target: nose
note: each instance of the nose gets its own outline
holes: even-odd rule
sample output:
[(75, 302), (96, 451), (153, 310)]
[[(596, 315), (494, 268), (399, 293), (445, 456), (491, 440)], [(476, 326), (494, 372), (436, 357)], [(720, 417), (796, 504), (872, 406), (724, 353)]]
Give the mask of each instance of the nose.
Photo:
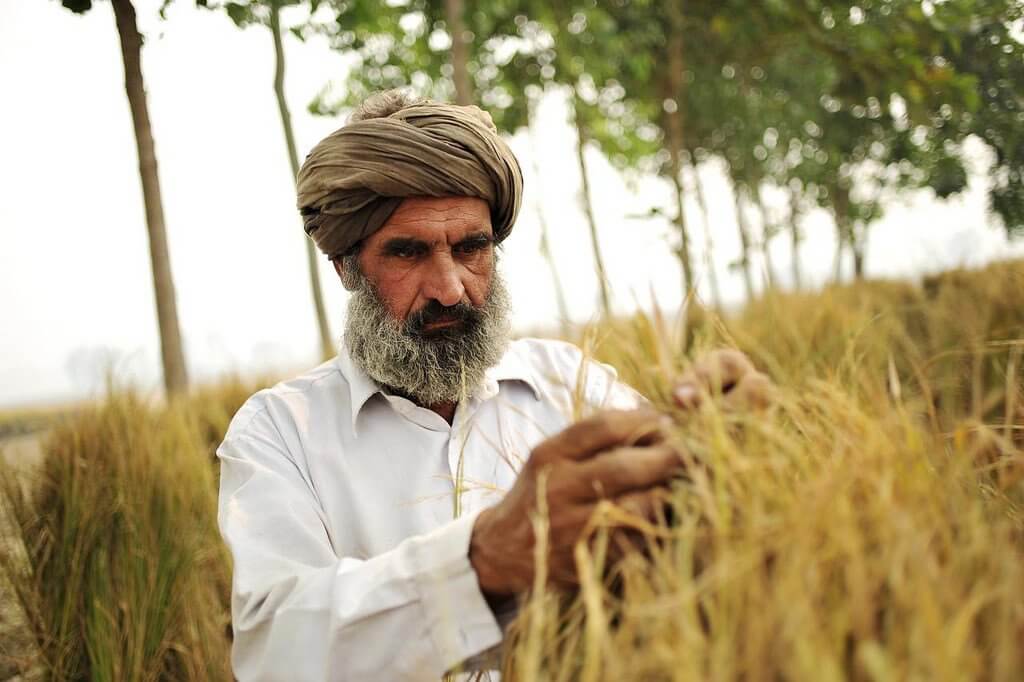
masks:
[(465, 295), (465, 288), (459, 273), (459, 268), (450, 257), (436, 258), (430, 273), (424, 282), (423, 293), (426, 298), (437, 300), (442, 306), (452, 306), (462, 301)]

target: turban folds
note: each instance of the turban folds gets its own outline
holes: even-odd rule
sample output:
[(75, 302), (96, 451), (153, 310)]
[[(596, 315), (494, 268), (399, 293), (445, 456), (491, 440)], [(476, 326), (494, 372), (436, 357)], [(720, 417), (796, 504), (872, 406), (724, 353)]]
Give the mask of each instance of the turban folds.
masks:
[(458, 106), (427, 101), (408, 106), (387, 117), (366, 119), (343, 126), (316, 145), (308, 155), (297, 177), (298, 206), (303, 217), (305, 231), (330, 259), (345, 254), (353, 245), (380, 229), (404, 198), (415, 196), (438, 197), (477, 197), (489, 203), (494, 237), (499, 242), (509, 235), (521, 204), (523, 181), (520, 166), (507, 144), (500, 138), (489, 114), (474, 106)]

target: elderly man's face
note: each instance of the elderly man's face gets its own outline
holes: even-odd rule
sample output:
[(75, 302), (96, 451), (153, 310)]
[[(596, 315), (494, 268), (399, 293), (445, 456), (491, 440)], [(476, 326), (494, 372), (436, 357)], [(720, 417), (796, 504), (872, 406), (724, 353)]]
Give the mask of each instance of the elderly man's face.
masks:
[(358, 256), (335, 261), (335, 266), (351, 293), (346, 321), (345, 342), (353, 361), (373, 379), (397, 393), (426, 406), (456, 403), (481, 383), (487, 369), (499, 363), (509, 339), (508, 294), (496, 266), (488, 203), (468, 198), (406, 199), (382, 228), (366, 240)]
[[(429, 198), (413, 197), (404, 200), (381, 229), (367, 239), (359, 255), (360, 268), (396, 320), (405, 321), (408, 316), (422, 310), (433, 301), (446, 307), (465, 302), (478, 309), (484, 305), (494, 274), (494, 246), (489, 206), (483, 199), (464, 197)], [(455, 323), (442, 317), (426, 326), (423, 331), (434, 331)]]

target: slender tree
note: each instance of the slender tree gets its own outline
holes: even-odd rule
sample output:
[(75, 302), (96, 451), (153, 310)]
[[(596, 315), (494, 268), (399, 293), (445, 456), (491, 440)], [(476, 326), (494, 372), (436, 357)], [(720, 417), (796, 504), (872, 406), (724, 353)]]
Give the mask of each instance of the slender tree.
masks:
[(799, 191), (790, 184), (787, 188), (789, 196), (789, 209), (788, 228), (790, 233), (791, 257), (791, 273), (794, 289), (798, 290), (802, 288), (802, 275), (799, 256), (799, 252), (802, 236), (800, 225), (800, 219), (802, 215), (802, 209)]
[(452, 78), (454, 86), (456, 103), (460, 105), (468, 105), (473, 103), (473, 91), (469, 71), (469, 62), (470, 42), (464, 22), (464, 0), (445, 0), (445, 12), (451, 40), (451, 56)]
[(751, 190), (753, 197), (753, 202), (756, 207), (761, 221), (762, 233), (760, 247), (769, 286), (777, 288), (778, 282), (774, 261), (770, 248), (770, 240), (778, 230), (764, 199), (761, 184), (757, 183)]
[[(275, 59), (274, 90), (286, 143), (293, 180), (297, 179), (299, 164), (291, 117), (284, 89), (286, 64), (282, 38), (280, 19), (280, 6), (272, 1), (269, 5), (269, 26), (273, 39)], [(320, 282), (317, 255), (312, 240), (306, 239), (305, 244), (308, 271), (320, 343), (321, 355), (325, 359), (332, 356), (335, 350), (331, 335)]]
[(713, 238), (704, 187), (697, 164), (691, 159), (689, 163), (690, 173), (693, 179), (694, 191), (702, 219), (704, 239), (704, 261), (708, 276), (712, 297), (712, 303), (715, 308), (722, 308), (722, 300), (718, 278), (713, 258), (714, 248)]
[[(143, 38), (138, 29), (135, 8), (130, 0), (111, 0), (120, 42), (124, 70), (125, 86), (134, 128), (150, 249), (150, 255), (161, 349), (164, 384), (168, 397), (184, 393), (188, 386), (188, 378), (178, 318), (175, 292), (170, 261), (154, 141), (149, 116), (145, 85), (141, 65), (141, 52)], [(75, 13), (83, 13), (92, 8), (92, 0), (63, 0), (63, 5)]]
[(593, 212), (588, 170), (585, 153), (589, 138), (586, 123), (579, 112), (582, 107), (581, 99), (575, 89), (572, 96), (572, 122), (575, 127), (577, 135), (576, 154), (581, 181), (579, 197), (580, 205), (585, 217), (588, 227), (599, 288), (601, 309), (606, 317), (610, 315), (611, 306), (607, 275), (599, 241), (596, 219)]
[[(235, 24), (242, 29), (253, 24), (259, 24), (267, 27), (271, 35), (275, 57), (275, 69), (273, 79), (273, 87), (283, 130), (293, 182), (296, 180), (300, 167), (290, 112), (285, 92), (286, 59), (283, 42), (280, 15), (282, 7), (297, 4), (295, 0), (251, 0), (245, 3), (230, 2), (222, 6)], [(317, 254), (312, 240), (305, 239), (305, 250), (311, 291), (318, 333), (321, 358), (332, 357), (336, 351), (330, 330), (320, 281)], [(293, 31), (295, 35), (301, 36), (301, 32)]]
[(753, 265), (751, 257), (753, 249), (753, 241), (743, 202), (744, 186), (735, 184), (734, 180), (732, 191), (734, 199), (737, 225), (741, 248), (741, 254), (735, 265), (739, 268), (743, 277), (747, 299), (751, 300), (756, 296), (751, 271)]
[(570, 337), (570, 316), (561, 279), (548, 236), (548, 225), (543, 207), (543, 190), (544, 184), (541, 178), (541, 169), (537, 159), (538, 146), (535, 139), (535, 128), (533, 124), (534, 110), (534, 105), (530, 105), (527, 111), (529, 123), (528, 127), (531, 143), (531, 167), (534, 179), (537, 185), (537, 198), (534, 205), (540, 231), (539, 251), (549, 267), (557, 307), (559, 315), (559, 322), (564, 339)]
[(691, 255), (690, 241), (684, 208), (684, 193), (682, 179), (683, 166), (682, 159), (686, 145), (685, 136), (685, 60), (684, 47), (685, 25), (681, 0), (667, 0), (664, 4), (668, 14), (667, 57), (667, 70), (664, 77), (666, 89), (663, 105), (669, 160), (668, 174), (674, 191), (676, 210), (675, 222), (679, 235), (678, 255), (683, 273), (684, 296), (694, 290), (696, 285)]

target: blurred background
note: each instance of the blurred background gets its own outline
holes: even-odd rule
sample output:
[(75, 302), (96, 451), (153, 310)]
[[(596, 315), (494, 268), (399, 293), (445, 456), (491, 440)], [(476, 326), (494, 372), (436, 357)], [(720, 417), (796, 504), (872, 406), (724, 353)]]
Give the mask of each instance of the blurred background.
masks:
[(224, 374), (282, 373), (311, 366), (330, 353), (343, 328), (345, 295), (328, 262), (311, 254), (294, 204), (295, 164), (370, 91), (405, 86), (422, 95), (487, 108), (519, 157), (527, 181), (522, 213), (502, 255), (519, 333), (567, 333), (567, 325), (658, 304), (676, 310), (689, 290), (708, 305), (731, 311), (770, 287), (790, 290), (867, 277), (915, 278), (940, 270), (1024, 255), (1024, 170), (1024, 28), (1020, 3), (1011, 0), (833, 2), (828, 0), (705, 1), (433, 0), (209, 3), (112, 0), (3, 1), (0, 8), (0, 316), (0, 407), (78, 400), (99, 394), (108, 370), (147, 389), (175, 390)]

